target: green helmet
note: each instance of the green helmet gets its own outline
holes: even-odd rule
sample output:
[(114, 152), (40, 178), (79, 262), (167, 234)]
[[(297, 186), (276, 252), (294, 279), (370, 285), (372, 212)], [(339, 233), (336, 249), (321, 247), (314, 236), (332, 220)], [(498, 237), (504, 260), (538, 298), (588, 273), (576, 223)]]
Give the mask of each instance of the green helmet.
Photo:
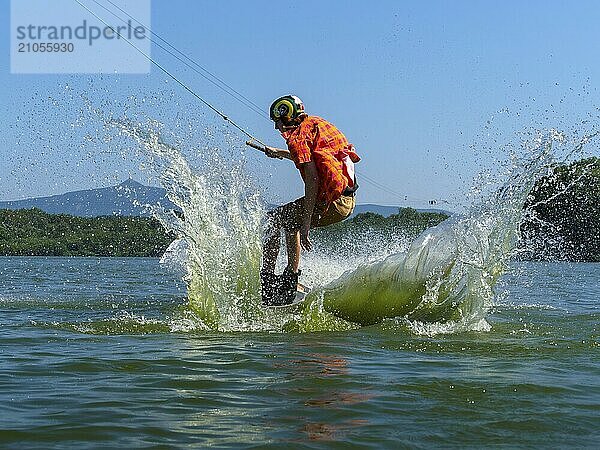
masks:
[(276, 121), (283, 118), (290, 120), (296, 119), (301, 114), (305, 114), (304, 105), (300, 98), (294, 95), (286, 95), (275, 100), (270, 107), (270, 116), (271, 120)]

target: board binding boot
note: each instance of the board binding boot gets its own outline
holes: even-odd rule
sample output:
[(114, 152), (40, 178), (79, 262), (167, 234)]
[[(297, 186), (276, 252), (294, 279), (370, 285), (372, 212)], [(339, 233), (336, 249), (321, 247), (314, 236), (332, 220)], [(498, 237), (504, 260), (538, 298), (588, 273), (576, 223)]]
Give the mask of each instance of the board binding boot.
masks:
[(261, 289), (261, 293), (262, 303), (266, 306), (276, 306), (280, 304), (279, 299), (279, 293), (281, 285), (281, 277), (273, 273), (267, 272), (260, 272)]
[(273, 273), (265, 272), (261, 272), (261, 295), (263, 305), (271, 307), (278, 307), (290, 305), (302, 299), (311, 290), (304, 286), (298, 284), (298, 278), (301, 272), (295, 273), (290, 269), (286, 268), (280, 276)]
[(281, 280), (280, 289), (279, 295), (282, 301), (281, 305), (288, 305), (294, 302), (296, 295), (298, 291), (298, 281), (301, 271), (294, 273), (290, 267), (286, 267), (283, 272), (281, 276)]

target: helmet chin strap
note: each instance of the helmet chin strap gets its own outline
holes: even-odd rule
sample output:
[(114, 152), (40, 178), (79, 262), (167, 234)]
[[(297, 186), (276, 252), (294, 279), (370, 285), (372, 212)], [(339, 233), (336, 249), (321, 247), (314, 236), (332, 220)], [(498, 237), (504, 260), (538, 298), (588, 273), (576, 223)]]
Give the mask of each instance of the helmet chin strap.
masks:
[(284, 131), (289, 131), (294, 129), (298, 127), (301, 124), (298, 124), (294, 125), (283, 125), (282, 127)]
[(282, 131), (289, 131), (294, 129), (301, 125), (301, 121), (297, 123), (288, 125), (283, 124), (283, 120), (279, 119), (280, 120), (282, 124), (281, 127)]
[(306, 116), (303, 112), (303, 114), (296, 118), (291, 120), (295, 123), (292, 125), (287, 125), (283, 124), (283, 129), (286, 131), (292, 130), (300, 126)]

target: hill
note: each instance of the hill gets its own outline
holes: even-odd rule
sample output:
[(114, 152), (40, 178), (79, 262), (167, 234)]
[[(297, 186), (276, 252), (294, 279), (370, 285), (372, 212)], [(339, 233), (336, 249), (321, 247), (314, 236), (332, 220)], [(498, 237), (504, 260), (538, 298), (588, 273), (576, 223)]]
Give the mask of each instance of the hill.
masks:
[(179, 209), (166, 198), (166, 192), (163, 188), (145, 186), (133, 180), (129, 179), (119, 185), (105, 188), (76, 191), (53, 196), (12, 201), (0, 202), (0, 209), (18, 210), (36, 208), (50, 214), (65, 214), (82, 217), (113, 216), (150, 216), (147, 205), (160, 205), (167, 209)]
[[(12, 201), (0, 201), (0, 209), (16, 210), (36, 208), (50, 214), (66, 214), (81, 217), (114, 216), (150, 216), (147, 205), (160, 205), (167, 210), (171, 209), (180, 210), (166, 196), (166, 189), (147, 186), (130, 179), (118, 185), (110, 187), (69, 192), (64, 194), (51, 196)], [(372, 204), (358, 204), (350, 217), (351, 218), (364, 213), (373, 213), (386, 217), (397, 214), (401, 207)], [(418, 209), (419, 212), (452, 215), (448, 211), (433, 209)]]

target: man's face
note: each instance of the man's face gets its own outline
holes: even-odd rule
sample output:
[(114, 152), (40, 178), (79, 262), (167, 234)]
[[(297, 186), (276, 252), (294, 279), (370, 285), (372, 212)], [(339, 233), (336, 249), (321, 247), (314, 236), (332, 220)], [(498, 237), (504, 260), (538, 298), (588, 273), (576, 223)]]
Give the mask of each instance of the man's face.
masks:
[(284, 125), (282, 119), (280, 118), (275, 121), (275, 129), (276, 129), (281, 132), (284, 132)]
[(286, 131), (289, 131), (291, 127), (295, 127), (292, 121), (290, 121), (286, 118), (279, 118), (275, 123), (275, 129), (279, 130), (282, 133)]

